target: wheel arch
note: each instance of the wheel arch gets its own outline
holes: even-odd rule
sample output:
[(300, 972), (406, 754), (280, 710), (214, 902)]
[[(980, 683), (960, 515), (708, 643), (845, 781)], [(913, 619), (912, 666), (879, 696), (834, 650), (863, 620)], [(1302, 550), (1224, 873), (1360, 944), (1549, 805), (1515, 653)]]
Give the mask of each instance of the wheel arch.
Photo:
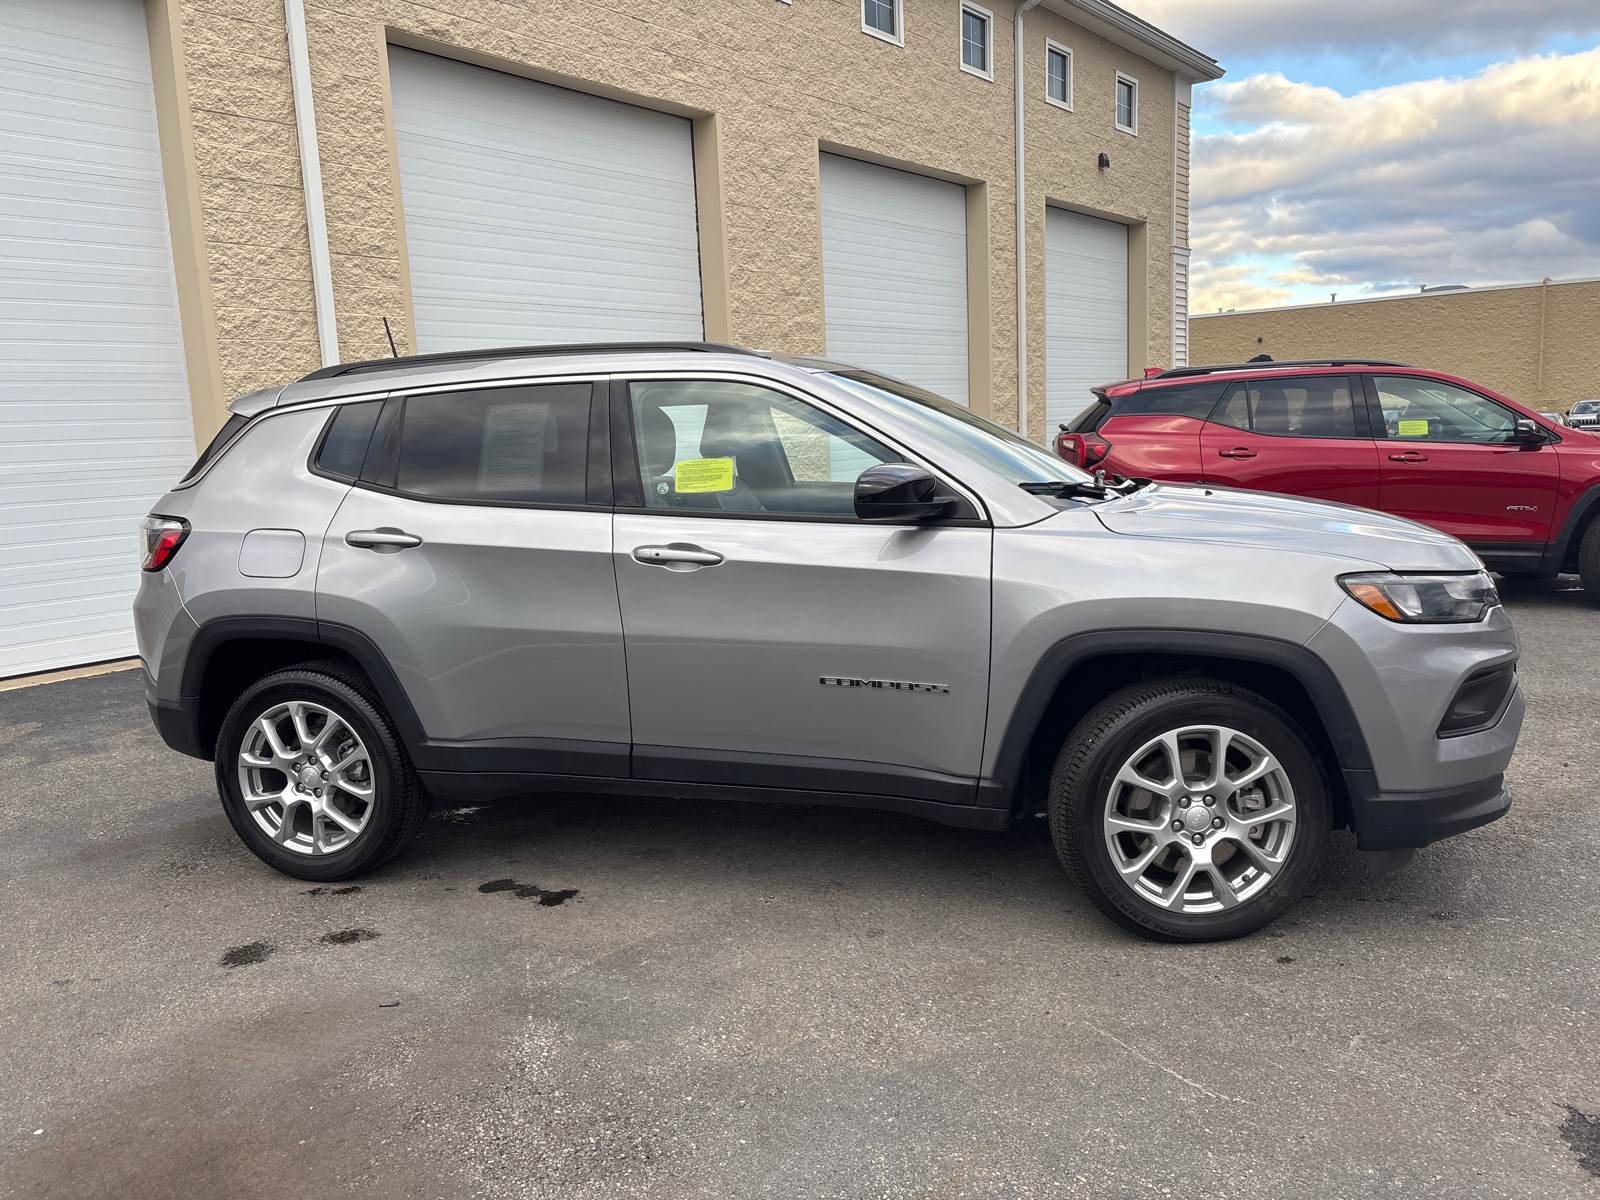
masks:
[(1584, 533), (1595, 520), (1600, 518), (1600, 484), (1595, 484), (1580, 494), (1569, 509), (1560, 531), (1544, 560), (1540, 573), (1547, 577), (1576, 570), (1578, 552)]
[(1331, 669), (1310, 650), (1296, 644), (1258, 636), (1200, 631), (1131, 629), (1085, 633), (1062, 640), (1040, 659), (1014, 707), (1002, 738), (993, 779), (984, 787), (993, 806), (1014, 808), (1044, 797), (1057, 751), (1070, 730), (1095, 704), (1123, 686), (1145, 680), (1186, 675), (1219, 679), (1248, 688), (1285, 710), (1306, 732), (1325, 767), (1331, 792), (1335, 828), (1350, 823), (1347, 771), (1371, 773), (1372, 764), (1365, 738), (1346, 695)]
[(191, 639), (184, 660), (178, 712), (184, 716), (189, 752), (210, 761), (214, 756), (217, 737), (229, 708), (252, 683), (273, 671), (309, 662), (336, 660), (356, 667), (367, 677), (408, 747), (417, 745), (423, 737), (416, 714), (392, 669), (376, 646), (358, 630), (315, 620), (258, 616), (239, 616), (214, 619), (199, 627)]

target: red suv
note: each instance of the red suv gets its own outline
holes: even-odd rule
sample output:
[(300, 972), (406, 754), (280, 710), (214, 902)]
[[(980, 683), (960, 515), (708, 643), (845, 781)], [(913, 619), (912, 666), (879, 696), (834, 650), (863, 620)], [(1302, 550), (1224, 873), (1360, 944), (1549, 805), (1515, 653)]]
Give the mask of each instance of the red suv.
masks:
[(1463, 379), (1398, 363), (1369, 360), (1321, 360), (1178, 368), (1094, 390), (1095, 401), (1056, 436), (1055, 451), (1074, 465), (1118, 475), (1288, 493), (1381, 510), (1437, 528), (1467, 542), (1491, 569), (1507, 575), (1546, 576), (1577, 571), (1591, 599), (1600, 600), (1600, 433), (1555, 425), (1513, 401)]

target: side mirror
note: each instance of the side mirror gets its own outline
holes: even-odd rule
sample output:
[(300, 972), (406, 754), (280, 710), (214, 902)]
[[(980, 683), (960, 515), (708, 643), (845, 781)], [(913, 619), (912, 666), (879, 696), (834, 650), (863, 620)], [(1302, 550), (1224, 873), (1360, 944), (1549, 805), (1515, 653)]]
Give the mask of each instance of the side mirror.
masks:
[(1521, 418), (1516, 420), (1514, 428), (1513, 441), (1526, 444), (1541, 444), (1546, 440), (1544, 430), (1532, 419)]
[(907, 463), (892, 463), (873, 466), (862, 472), (855, 484), (854, 507), (857, 517), (864, 521), (918, 521), (946, 514), (956, 502), (956, 497), (939, 494), (939, 480), (923, 467)]

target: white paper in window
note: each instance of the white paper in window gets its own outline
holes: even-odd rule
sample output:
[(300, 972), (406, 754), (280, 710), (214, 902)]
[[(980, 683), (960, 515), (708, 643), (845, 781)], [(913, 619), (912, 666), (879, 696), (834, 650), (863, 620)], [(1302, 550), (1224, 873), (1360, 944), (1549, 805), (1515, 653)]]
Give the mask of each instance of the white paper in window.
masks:
[(531, 401), (491, 405), (487, 408), (484, 425), (478, 488), (483, 492), (536, 492), (542, 489), (545, 455), (557, 451), (556, 432), (550, 420), (551, 402)]

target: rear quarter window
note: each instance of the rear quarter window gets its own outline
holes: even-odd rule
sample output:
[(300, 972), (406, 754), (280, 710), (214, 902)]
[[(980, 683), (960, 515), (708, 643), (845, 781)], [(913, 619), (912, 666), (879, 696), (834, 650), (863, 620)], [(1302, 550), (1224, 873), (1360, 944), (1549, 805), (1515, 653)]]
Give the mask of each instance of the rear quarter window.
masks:
[(1143, 389), (1117, 401), (1113, 415), (1118, 417), (1152, 415), (1180, 415), (1203, 421), (1208, 418), (1227, 386), (1227, 381), (1211, 381), (1201, 384)]

